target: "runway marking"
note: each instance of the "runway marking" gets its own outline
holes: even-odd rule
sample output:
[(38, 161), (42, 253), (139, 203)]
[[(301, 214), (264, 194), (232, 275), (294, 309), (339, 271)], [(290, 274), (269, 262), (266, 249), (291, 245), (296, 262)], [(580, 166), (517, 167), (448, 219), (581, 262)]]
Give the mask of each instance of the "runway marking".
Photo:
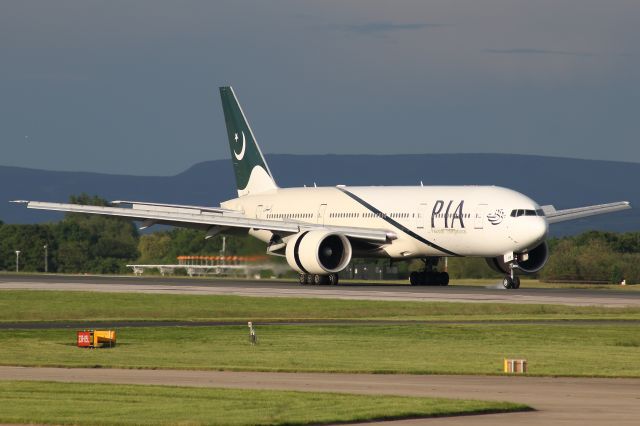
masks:
[[(305, 373), (280, 373), (212, 371), (156, 370), (7, 367), (0, 367), (0, 379), (95, 383), (106, 383), (228, 388), (288, 390), (440, 397), (520, 402), (536, 408), (535, 412), (478, 416), (473, 417), (474, 424), (511, 425), (523, 425), (556, 424), (584, 426), (590, 424), (636, 425), (640, 414), (640, 379), (553, 378), (502, 376), (400, 375)], [(470, 423), (468, 416), (440, 419), (425, 419), (385, 422), (389, 424), (461, 425)]]
[(587, 296), (581, 294), (571, 295), (542, 292), (534, 294), (514, 291), (489, 290), (480, 293), (479, 289), (463, 290), (457, 288), (455, 292), (433, 291), (398, 291), (368, 287), (364, 289), (343, 287), (317, 287), (293, 286), (285, 288), (272, 286), (267, 283), (258, 285), (251, 283), (240, 285), (226, 283), (220, 286), (191, 284), (189, 285), (130, 283), (116, 281), (103, 283), (91, 283), (90, 278), (85, 282), (77, 282), (49, 281), (45, 282), (29, 281), (10, 281), (0, 282), (0, 290), (44, 290), (131, 293), (168, 294), (227, 295), (258, 297), (278, 297), (356, 300), (405, 301), (440, 302), (540, 304), (551, 304), (575, 306), (630, 307), (640, 307), (640, 297), (625, 297), (624, 293), (617, 295), (606, 294), (600, 295), (594, 292)]

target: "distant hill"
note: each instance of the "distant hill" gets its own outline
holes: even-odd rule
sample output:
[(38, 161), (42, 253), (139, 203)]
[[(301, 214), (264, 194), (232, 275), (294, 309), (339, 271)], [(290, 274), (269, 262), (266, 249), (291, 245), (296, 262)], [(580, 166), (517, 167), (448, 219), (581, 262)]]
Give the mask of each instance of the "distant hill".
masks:
[[(640, 164), (632, 163), (504, 154), (430, 154), (426, 155), (267, 155), (267, 161), (281, 187), (306, 185), (331, 186), (338, 184), (355, 185), (419, 185), (421, 180), (425, 185), (497, 185), (512, 188), (529, 196), (541, 204), (554, 204), (558, 209), (623, 200), (631, 201), (635, 208), (630, 211), (553, 225), (551, 230), (554, 235), (573, 234), (591, 229), (618, 231), (640, 231)], [(200, 163), (175, 176), (153, 177), (116, 175), (82, 172), (59, 172), (0, 166), (0, 219), (7, 223), (35, 223), (60, 219), (61, 214), (30, 210), (10, 204), (4, 201), (20, 199), (66, 202), (71, 194), (85, 192), (99, 195), (111, 200), (119, 199), (162, 202), (182, 204), (216, 205), (221, 201), (235, 197), (235, 183), (231, 163), (228, 159)]]

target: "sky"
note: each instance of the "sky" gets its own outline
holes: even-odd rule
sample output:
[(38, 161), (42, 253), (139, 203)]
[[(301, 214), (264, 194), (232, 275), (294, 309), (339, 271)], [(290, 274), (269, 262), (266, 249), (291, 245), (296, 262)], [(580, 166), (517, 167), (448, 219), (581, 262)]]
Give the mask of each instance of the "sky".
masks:
[(201, 161), (230, 158), (217, 87), (232, 84), (264, 153), (317, 154), (509, 153), (640, 162), (640, 0), (414, 0), (327, 0), (221, 1), (105, 0), (1, 0), (0, 9), (0, 165), (45, 169), (141, 175), (174, 175)]

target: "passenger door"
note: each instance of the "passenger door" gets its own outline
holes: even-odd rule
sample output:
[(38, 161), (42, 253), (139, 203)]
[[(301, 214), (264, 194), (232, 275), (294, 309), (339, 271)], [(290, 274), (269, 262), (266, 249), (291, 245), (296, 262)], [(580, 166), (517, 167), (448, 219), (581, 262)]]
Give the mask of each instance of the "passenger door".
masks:
[(420, 230), (424, 230), (427, 225), (425, 225), (428, 221), (429, 216), (428, 211), (428, 204), (426, 203), (421, 203), (418, 207), (417, 217), (415, 219), (417, 225), (417, 229)]
[(483, 229), (484, 225), (484, 221), (486, 216), (487, 208), (487, 204), (478, 204), (475, 211), (474, 228), (477, 229)]
[(318, 209), (317, 220), (317, 224), (319, 224), (324, 225), (325, 215), (327, 204), (321, 204)]

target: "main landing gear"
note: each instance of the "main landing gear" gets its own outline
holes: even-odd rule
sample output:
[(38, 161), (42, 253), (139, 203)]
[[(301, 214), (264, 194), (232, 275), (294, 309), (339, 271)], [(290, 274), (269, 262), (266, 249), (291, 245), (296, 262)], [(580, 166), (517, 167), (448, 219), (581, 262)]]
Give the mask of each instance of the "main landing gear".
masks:
[(338, 274), (332, 274), (325, 275), (317, 274), (299, 274), (299, 283), (303, 285), (338, 285), (339, 280)]
[(514, 266), (515, 265), (511, 264), (509, 265), (510, 269), (510, 274), (505, 276), (503, 280), (502, 284), (505, 289), (518, 289), (520, 286), (520, 278), (516, 275), (514, 273)]
[(449, 274), (446, 272), (439, 272), (435, 270), (439, 260), (439, 258), (426, 258), (421, 260), (423, 260), (425, 264), (424, 270), (410, 273), (410, 285), (448, 286), (449, 282)]

